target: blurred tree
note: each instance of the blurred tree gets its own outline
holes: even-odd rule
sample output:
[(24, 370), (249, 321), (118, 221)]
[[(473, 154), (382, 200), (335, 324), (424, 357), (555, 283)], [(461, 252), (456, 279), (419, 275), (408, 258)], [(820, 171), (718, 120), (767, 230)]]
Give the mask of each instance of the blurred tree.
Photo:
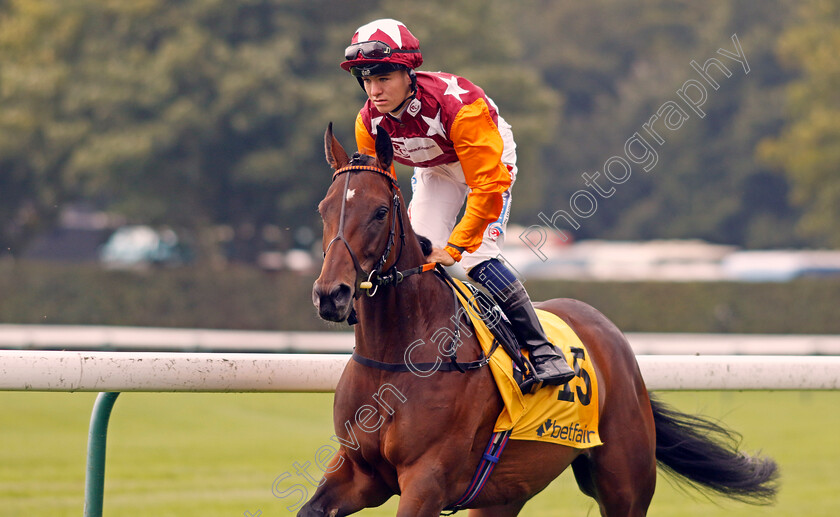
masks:
[[(34, 232), (51, 223), (61, 204), (82, 198), (143, 223), (176, 225), (205, 236), (204, 229), (222, 225), (232, 229), (234, 256), (253, 261), (267, 234), (282, 247), (293, 246), (295, 230), (319, 225), (315, 207), (330, 182), (320, 139), (330, 119), (345, 146), (352, 147), (354, 117), (365, 97), (355, 81), (337, 66), (355, 28), (375, 18), (391, 17), (404, 21), (421, 40), (427, 70), (443, 70), (467, 77), (486, 90), (515, 129), (521, 171), (514, 192), (513, 221), (536, 225), (538, 212), (567, 208), (570, 194), (584, 187), (581, 173), (598, 171), (609, 156), (622, 153), (625, 142), (687, 79), (697, 77), (689, 61), (705, 62), (737, 32), (752, 69), (748, 76), (739, 70), (708, 96), (707, 117), (691, 119), (659, 149), (659, 164), (649, 173), (637, 171), (606, 200), (575, 236), (620, 238), (695, 237), (756, 247), (800, 243), (792, 226), (798, 212), (788, 202), (788, 177), (755, 162), (754, 149), (759, 139), (778, 132), (783, 122), (780, 92), (790, 76), (779, 68), (773, 48), (794, 0), (692, 2), (685, 0), (559, 2), (536, 0), (482, 2), (475, 0), (374, 0), (363, 5), (337, 0), (135, 0), (0, 0), (0, 250), (19, 248)], [(816, 191), (830, 170), (832, 145), (813, 128), (831, 126), (836, 114), (817, 107), (830, 105), (832, 52), (808, 53), (789, 35), (782, 47), (790, 60), (814, 59), (798, 98), (802, 129), (791, 128), (762, 155), (776, 165), (798, 153), (776, 151), (787, 141), (814, 144), (807, 155), (821, 166), (794, 173), (793, 162), (786, 163), (797, 199), (814, 205), (837, 207), (833, 197)], [(837, 214), (822, 208), (802, 220), (804, 227), (817, 231), (819, 214)]]
[(793, 200), (804, 209), (799, 226), (812, 245), (828, 245), (840, 248), (840, 140), (840, 46), (840, 0), (808, 0), (799, 7), (797, 21), (784, 32), (779, 41), (778, 51), (785, 64), (801, 72), (801, 76), (788, 86), (788, 120), (779, 137), (763, 141), (758, 149), (758, 155), (768, 163), (783, 169), (790, 180)]
[[(795, 240), (790, 222), (793, 212), (785, 197), (786, 181), (755, 162), (751, 152), (759, 138), (775, 131), (780, 123), (779, 86), (785, 79), (771, 52), (776, 34), (786, 22), (789, 1), (781, 0), (759, 6), (746, 2), (693, 2), (678, 0), (654, 0), (641, 4), (614, 0), (562, 3), (539, 0), (526, 0), (518, 20), (529, 60), (568, 99), (564, 121), (554, 145), (545, 149), (544, 158), (553, 179), (543, 189), (545, 197), (539, 208), (549, 214), (559, 209), (569, 210), (569, 198), (575, 191), (587, 188), (581, 175), (601, 171), (610, 155), (624, 156), (624, 143), (650, 119), (664, 102), (678, 99), (676, 92), (686, 80), (699, 78), (689, 62), (718, 57), (717, 48), (732, 49), (731, 34), (737, 33), (751, 67), (749, 75), (733, 60), (732, 77), (721, 80), (719, 91), (709, 88), (704, 119), (694, 115), (677, 131), (669, 132), (666, 143), (655, 146), (660, 160), (649, 173), (636, 166), (628, 182), (615, 186), (615, 194), (599, 201), (596, 214), (582, 221), (575, 238), (697, 238), (756, 247), (789, 244)], [(537, 223), (536, 208), (529, 224)], [(602, 172), (600, 185), (608, 186)]]
[(315, 202), (328, 184), (328, 174), (312, 176), (311, 171), (325, 169), (320, 137), (334, 105), (337, 73), (324, 67), (319, 51), (325, 33), (348, 22), (352, 8), (331, 2), (250, 0), (245, 2), (148, 0), (128, 2), (34, 0), (11, 2), (3, 8), (0, 27), (0, 166), (6, 172), (0, 176), (2, 245), (17, 246), (38, 223), (48, 223), (61, 202), (84, 197), (146, 223), (165, 223), (195, 230), (222, 223), (235, 229), (236, 255), (251, 261), (259, 248), (259, 229), (270, 223), (287, 230), (316, 223)]

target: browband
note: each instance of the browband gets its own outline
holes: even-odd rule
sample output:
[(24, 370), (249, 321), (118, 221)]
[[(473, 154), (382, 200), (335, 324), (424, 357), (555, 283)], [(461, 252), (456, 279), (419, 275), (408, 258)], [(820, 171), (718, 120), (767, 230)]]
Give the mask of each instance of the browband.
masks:
[(387, 171), (378, 167), (366, 165), (349, 165), (336, 170), (335, 171), (332, 177), (333, 181), (340, 175), (346, 172), (359, 172), (364, 171), (376, 173), (385, 177), (390, 180), (394, 188), (399, 189), (399, 186), (396, 179)]

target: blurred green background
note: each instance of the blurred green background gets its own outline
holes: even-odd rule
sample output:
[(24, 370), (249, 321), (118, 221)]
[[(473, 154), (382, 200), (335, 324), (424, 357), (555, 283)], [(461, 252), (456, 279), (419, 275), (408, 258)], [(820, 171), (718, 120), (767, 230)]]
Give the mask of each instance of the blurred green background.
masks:
[[(317, 274), (282, 271), (270, 273), (244, 265), (229, 266), (223, 269), (197, 266), (143, 271), (113, 271), (90, 265), (64, 265), (23, 263), (0, 264), (0, 306), (0, 323), (86, 325), (115, 325), (260, 330), (352, 331), (350, 326), (322, 321), (310, 301), (312, 286)], [(592, 282), (527, 280), (525, 285), (534, 301), (562, 297), (579, 299), (594, 306), (626, 332), (705, 332), (795, 334), (840, 334), (840, 278), (803, 278), (788, 282), (751, 283), (733, 282)]]
[[(190, 239), (200, 261), (235, 260), (252, 264), (261, 251), (311, 247), (321, 228), (314, 208), (330, 181), (321, 146), (326, 123), (334, 121), (338, 136), (351, 148), (354, 115), (365, 98), (356, 81), (337, 66), (356, 27), (378, 17), (402, 19), (420, 39), (427, 69), (460, 74), (483, 87), (515, 129), (520, 163), (512, 221), (523, 225), (538, 224), (537, 214), (567, 207), (570, 194), (584, 187), (581, 174), (601, 169), (607, 157), (623, 154), (624, 144), (687, 80), (700, 78), (690, 64), (717, 57), (731, 69), (731, 78), (711, 68), (721, 87), (709, 92), (702, 119), (694, 113), (658, 147), (659, 162), (649, 173), (638, 170), (573, 234), (576, 239), (698, 238), (750, 248), (840, 245), (840, 154), (840, 119), (836, 85), (840, 79), (840, 4), (835, 0), (702, 1), (679, 0), (559, 2), (547, 0), (497, 1), (457, 0), (348, 2), (341, 0), (141, 0), (129, 2), (93, 0), (1, 0), (0, 5), (0, 257), (24, 257), (32, 239), (54, 227), (62, 210), (73, 203), (102, 211), (123, 222), (172, 227)], [(734, 50), (732, 35), (737, 35), (751, 70), (717, 53), (718, 49)]]
[[(625, 141), (641, 128), (686, 81), (701, 78), (691, 64), (718, 57), (733, 75), (710, 69), (721, 88), (708, 90), (704, 119), (686, 108), (689, 119), (656, 148), (659, 160), (648, 173), (639, 168), (572, 234), (575, 239), (698, 239), (746, 248), (836, 247), (840, 241), (840, 103), (836, 93), (840, 75), (840, 0), (690, 1), (679, 0), (562, 2), (527, 0), (519, 2), (460, 0), (346, 2), (334, 0), (146, 0), (131, 2), (91, 0), (0, 0), (0, 293), (0, 323), (112, 324), (302, 330), (323, 328), (308, 303), (313, 269), (267, 275), (255, 269), (261, 257), (319, 249), (320, 224), (315, 208), (330, 181), (321, 139), (328, 121), (334, 121), (337, 134), (351, 149), (353, 118), (365, 98), (356, 81), (337, 66), (356, 27), (379, 16), (401, 19), (420, 38), (427, 70), (447, 70), (481, 84), (515, 128), (520, 166), (511, 221), (523, 225), (540, 224), (537, 214), (568, 208), (569, 194), (585, 187), (582, 174), (599, 171), (608, 157), (623, 154)], [(626, 330), (837, 333), (838, 282), (831, 280), (772, 284), (554, 284), (533, 280), (534, 299), (571, 295), (596, 305)], [(190, 267), (134, 272), (106, 271), (69, 253), (74, 246), (94, 253), (107, 234), (123, 224), (171, 228), (191, 250)], [(750, 71), (717, 50), (735, 51), (732, 35), (737, 35)], [(61, 243), (66, 257), (61, 262), (38, 262), (50, 256), (43, 242)], [(73, 231), (81, 218), (98, 231)], [(404, 185), (409, 170), (399, 169)]]

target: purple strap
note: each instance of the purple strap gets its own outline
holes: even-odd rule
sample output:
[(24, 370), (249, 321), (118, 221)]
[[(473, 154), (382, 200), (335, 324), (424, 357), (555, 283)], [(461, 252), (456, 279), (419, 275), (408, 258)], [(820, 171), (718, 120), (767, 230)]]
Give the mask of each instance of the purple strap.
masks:
[(468, 488), (458, 501), (444, 508), (444, 512), (450, 512), (441, 515), (451, 515), (464, 508), (476, 498), (479, 494), (488, 480), (504, 449), (513, 430), (494, 433), (491, 438)]

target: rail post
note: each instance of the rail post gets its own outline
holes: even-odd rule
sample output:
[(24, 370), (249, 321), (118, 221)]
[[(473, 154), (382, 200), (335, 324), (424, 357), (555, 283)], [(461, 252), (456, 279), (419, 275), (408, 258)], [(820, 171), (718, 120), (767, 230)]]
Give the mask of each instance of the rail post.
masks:
[(92, 412), (89, 430), (85, 487), (84, 517), (102, 517), (103, 509), (107, 432), (110, 415), (119, 392), (103, 392), (98, 394)]

